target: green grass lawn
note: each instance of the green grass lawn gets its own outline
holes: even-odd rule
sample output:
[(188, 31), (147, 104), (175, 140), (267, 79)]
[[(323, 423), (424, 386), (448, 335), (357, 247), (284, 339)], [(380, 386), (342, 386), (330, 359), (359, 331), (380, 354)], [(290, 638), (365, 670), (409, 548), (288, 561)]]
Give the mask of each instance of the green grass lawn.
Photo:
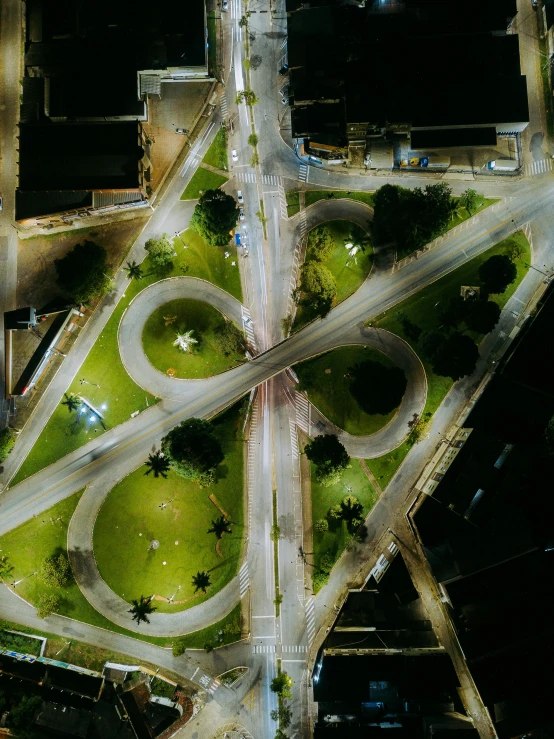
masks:
[[(477, 271), (482, 264), (493, 255), (510, 255), (515, 247), (519, 250), (520, 255), (514, 260), (517, 270), (516, 280), (503, 293), (490, 295), (489, 299), (497, 303), (502, 309), (513, 294), (527, 272), (531, 257), (529, 244), (523, 233), (517, 232), (466, 263), (395, 306), (371, 321), (372, 325), (388, 330), (402, 337), (417, 351), (416, 343), (406, 335), (397, 317), (401, 311), (415, 324), (424, 330), (438, 327), (437, 303), (459, 294), (461, 285), (481, 286)], [(385, 488), (409, 451), (409, 442), (405, 442), (398, 449), (382, 457), (367, 461), (368, 465), (380, 484)], [(428, 395), (424, 412), (434, 413), (454, 383), (451, 379), (434, 374), (429, 363), (424, 362), (428, 383)], [(479, 343), (483, 336), (469, 331), (465, 332)]]
[(181, 196), (181, 200), (197, 200), (203, 192), (210, 189), (218, 189), (226, 182), (228, 178), (206, 169), (200, 166), (194, 174)]
[(310, 401), (335, 425), (353, 435), (362, 435), (373, 434), (384, 426), (394, 417), (396, 410), (386, 415), (376, 414), (370, 415), (361, 410), (350, 391), (350, 380), (345, 376), (352, 367), (364, 361), (376, 361), (388, 366), (393, 366), (392, 361), (383, 353), (373, 348), (362, 346), (344, 346), (294, 366), (295, 371), (307, 391)]
[[(214, 330), (225, 323), (223, 315), (211, 305), (194, 300), (176, 300), (167, 303), (156, 310), (148, 319), (145, 325), (142, 338), (144, 351), (152, 364), (164, 374), (169, 368), (175, 369), (175, 377), (197, 379), (211, 376), (222, 372), (245, 361), (244, 355), (225, 356), (216, 344)], [(197, 340), (192, 352), (184, 352), (174, 345), (177, 330), (181, 332), (193, 330), (193, 338)], [(165, 316), (176, 317), (176, 321), (168, 326)]]
[[(148, 256), (142, 264), (145, 276), (141, 280), (129, 282), (126, 291), (67, 391), (80, 394), (98, 408), (106, 404), (104, 415), (106, 428), (111, 428), (127, 420), (134, 411), (143, 410), (156, 401), (132, 381), (121, 362), (117, 341), (118, 326), (124, 311), (132, 299), (144, 288), (160, 279), (160, 275), (153, 272)], [(242, 292), (238, 267), (231, 264), (238, 261), (235, 247), (231, 244), (225, 248), (210, 246), (195, 232), (187, 230), (173, 240), (176, 253), (173, 270), (166, 276), (180, 276), (184, 274), (205, 279), (226, 290), (242, 302)], [(87, 422), (88, 414), (76, 424), (76, 417), (60, 404), (54, 412), (11, 484), (14, 485), (86, 443), (104, 431), (100, 424)], [(81, 377), (96, 385), (80, 384)], [(225, 250), (232, 254), (227, 260), (224, 255)]]
[[(332, 231), (335, 241), (335, 248), (329, 259), (322, 263), (332, 272), (337, 284), (337, 294), (334, 304), (341, 302), (355, 292), (365, 280), (371, 268), (373, 260), (373, 250), (371, 246), (365, 246), (365, 252), (358, 252), (354, 258), (349, 258), (345, 244), (345, 240), (353, 236), (355, 241), (362, 238), (367, 238), (367, 233), (354, 223), (344, 220), (334, 220), (324, 223)], [(293, 326), (293, 330), (297, 330), (315, 318), (318, 314), (309, 306), (299, 305)]]
[(203, 162), (220, 170), (228, 170), (227, 143), (226, 131), (224, 127), (220, 127), (212, 143), (206, 153), (203, 159)]
[(286, 192), (287, 210), (287, 214), (289, 218), (292, 217), (298, 213), (300, 209), (299, 198), (299, 191), (290, 190)]
[(318, 191), (310, 190), (305, 192), (305, 205), (307, 207), (321, 200), (328, 199), (340, 199), (347, 198), (359, 201), (373, 208), (373, 192), (334, 190)]
[[(329, 510), (332, 506), (341, 502), (346, 495), (352, 494), (361, 502), (364, 508), (363, 517), (369, 512), (377, 500), (378, 496), (363, 470), (358, 460), (352, 459), (350, 468), (344, 472), (340, 482), (330, 487), (324, 487), (315, 480), (315, 466), (311, 464), (311, 482), (312, 516), (313, 525), (317, 520), (327, 518)], [(327, 553), (336, 561), (339, 557), (348, 543), (350, 536), (346, 525), (343, 521), (335, 522), (329, 519), (329, 530), (323, 533), (313, 531), (314, 568), (318, 567), (322, 555)], [(351, 493), (346, 488), (353, 488)]]
[[(142, 466), (115, 486), (104, 502), (94, 525), (94, 551), (100, 573), (109, 586), (119, 595), (129, 601), (142, 595), (154, 593), (162, 598), (168, 598), (181, 588), (173, 606), (162, 600), (155, 602), (159, 611), (178, 611), (205, 601), (220, 590), (237, 573), (243, 542), (243, 442), (240, 436), (240, 402), (215, 421), (217, 435), (223, 446), (225, 459), (218, 471), (217, 484), (201, 489), (198, 484), (169, 471), (167, 479), (145, 476)], [(209, 498), (212, 493), (232, 522), (232, 534), (225, 534), (220, 543), (222, 558), (217, 554), (215, 534), (207, 534), (211, 522), (222, 514)], [(195, 595), (191, 580), (194, 573), (205, 570), (210, 572), (212, 584), (205, 595), (200, 591)], [(149, 551), (149, 544), (154, 539), (161, 543), (157, 550)], [(163, 510), (159, 506), (164, 503), (168, 504)]]

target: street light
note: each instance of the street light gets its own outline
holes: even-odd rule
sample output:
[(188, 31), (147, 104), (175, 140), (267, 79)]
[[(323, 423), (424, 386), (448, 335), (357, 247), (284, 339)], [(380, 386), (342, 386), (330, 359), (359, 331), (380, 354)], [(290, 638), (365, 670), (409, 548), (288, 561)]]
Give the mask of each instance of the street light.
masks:
[(81, 379), (80, 380), (80, 384), (87, 384), (95, 386), (95, 387), (100, 388), (100, 385), (96, 384), (97, 383), (90, 382), (83, 378)]
[(174, 600), (175, 595), (180, 591), (181, 587), (182, 586), (178, 586), (178, 587), (174, 594), (168, 599), (168, 603), (172, 604)]

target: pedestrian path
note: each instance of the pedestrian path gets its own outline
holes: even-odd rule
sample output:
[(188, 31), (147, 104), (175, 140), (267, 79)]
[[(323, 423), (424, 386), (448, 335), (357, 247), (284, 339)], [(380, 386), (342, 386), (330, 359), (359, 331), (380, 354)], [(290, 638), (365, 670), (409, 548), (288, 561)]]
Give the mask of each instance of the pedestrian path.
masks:
[(315, 633), (315, 599), (311, 596), (306, 603), (305, 611), (306, 615), (307, 630), (308, 644), (312, 643)]
[(256, 177), (255, 172), (251, 171), (246, 171), (244, 172), (239, 172), (235, 175), (238, 182), (251, 183), (256, 183)]
[(296, 422), (299, 428), (306, 433), (309, 434), (309, 427), (310, 405), (308, 399), (302, 394), (295, 391)]
[(530, 164), (525, 165), (525, 172), (526, 176), (535, 176), (546, 173), (553, 170), (553, 162), (552, 158), (545, 159), (534, 161)]
[(308, 182), (309, 174), (309, 166), (304, 164), (302, 164), (301, 166), (300, 164), (298, 179), (303, 182), (307, 183)]
[(281, 179), (279, 176), (275, 175), (271, 175), (263, 174), (261, 180), (262, 178), (262, 184), (279, 185), (281, 184)]
[(271, 653), (275, 653), (276, 651), (276, 646), (274, 645), (257, 645), (253, 646), (253, 653), (256, 654), (260, 654), (264, 653), (266, 654)]
[(242, 599), (248, 590), (249, 586), (249, 577), (248, 564), (246, 561), (241, 568), (239, 572), (239, 582), (240, 598)]

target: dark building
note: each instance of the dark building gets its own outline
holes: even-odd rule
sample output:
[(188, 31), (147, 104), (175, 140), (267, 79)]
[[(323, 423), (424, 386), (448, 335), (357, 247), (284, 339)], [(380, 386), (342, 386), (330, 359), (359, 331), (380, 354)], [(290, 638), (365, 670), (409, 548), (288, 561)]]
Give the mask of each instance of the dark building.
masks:
[(516, 0), (497, 0), (488, 3), (472, 0), (460, 12), (460, 6), (447, 0), (407, 0), (403, 2), (318, 2), (306, 7), (294, 1), (288, 3), (288, 60), (290, 79), (289, 99), (292, 106), (292, 133), (295, 138), (309, 139), (309, 148), (323, 158), (336, 159), (348, 148), (350, 160), (356, 149), (366, 150), (373, 139), (401, 137), (411, 143), (411, 148), (486, 146), (495, 145), (498, 136), (512, 136), (522, 131), (528, 123), (527, 83), (520, 70), (518, 36), (506, 33), (516, 12)]

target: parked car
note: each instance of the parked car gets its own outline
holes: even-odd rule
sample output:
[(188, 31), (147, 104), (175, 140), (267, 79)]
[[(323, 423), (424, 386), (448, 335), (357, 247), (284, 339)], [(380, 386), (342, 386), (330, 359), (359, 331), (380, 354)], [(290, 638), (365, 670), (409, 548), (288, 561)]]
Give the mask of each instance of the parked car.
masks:
[(532, 0), (532, 6), (534, 10), (538, 9), (538, 0)]
[(279, 93), (282, 96), (284, 96), (288, 94), (288, 82), (280, 88)]
[(4, 210), (3, 209), (3, 198), (4, 197), (0, 196), (0, 211)]
[(222, 0), (222, 11), (227, 12), (228, 8), (228, 0)]
[(289, 98), (287, 96), (283, 96), (281, 100), (281, 101), (283, 105), (287, 105), (289, 101)]
[(176, 128), (176, 133), (185, 135), (188, 134), (189, 130), (188, 129), (180, 128)]
[(288, 64), (284, 64), (281, 68), (278, 73), (280, 76), (284, 76), (287, 74), (288, 70), (289, 69)]
[(240, 221), (244, 221), (245, 219), (244, 210), (241, 206), (241, 208), (239, 208), (239, 217)]
[(236, 149), (233, 149), (232, 152), (232, 158), (233, 162), (237, 162), (238, 160), (238, 154)]
[(239, 204), (243, 204), (244, 202), (244, 200), (243, 195), (241, 190), (238, 190), (237, 193), (237, 199)]

